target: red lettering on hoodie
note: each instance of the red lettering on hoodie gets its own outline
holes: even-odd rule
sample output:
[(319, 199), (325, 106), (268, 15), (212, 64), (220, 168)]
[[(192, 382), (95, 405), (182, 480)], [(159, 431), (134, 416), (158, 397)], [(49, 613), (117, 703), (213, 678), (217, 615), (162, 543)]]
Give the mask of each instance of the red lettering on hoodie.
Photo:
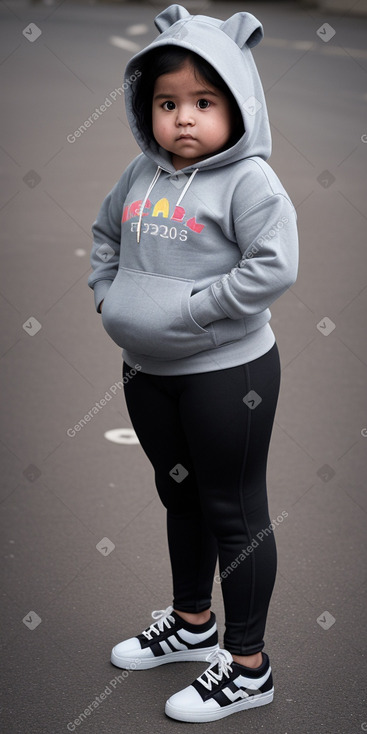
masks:
[[(143, 200), (137, 200), (131, 204), (124, 207), (123, 211), (122, 222), (125, 222), (135, 216), (139, 216), (140, 212), (140, 208)], [(145, 204), (144, 208), (151, 209), (151, 201), (148, 199)], [(147, 216), (149, 213), (143, 213), (142, 216)]]
[(187, 219), (186, 226), (188, 227), (193, 231), (199, 233), (204, 229), (205, 225), (197, 223), (195, 217), (193, 217), (188, 220)]
[(175, 207), (171, 220), (175, 221), (182, 222), (186, 212), (184, 208), (180, 206), (175, 206)]

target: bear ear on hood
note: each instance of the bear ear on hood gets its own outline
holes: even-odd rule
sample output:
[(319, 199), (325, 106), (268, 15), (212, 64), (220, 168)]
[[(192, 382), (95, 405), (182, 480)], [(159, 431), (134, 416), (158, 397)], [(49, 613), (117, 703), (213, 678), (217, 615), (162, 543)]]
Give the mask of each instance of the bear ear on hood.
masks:
[(161, 33), (168, 29), (170, 27), (176, 22), (180, 20), (191, 16), (184, 7), (177, 4), (173, 4), (157, 15), (154, 21), (155, 25)]
[(223, 23), (219, 28), (225, 33), (242, 49), (245, 44), (250, 48), (258, 44), (263, 39), (263, 27), (256, 17), (249, 13), (245, 12), (238, 12)]

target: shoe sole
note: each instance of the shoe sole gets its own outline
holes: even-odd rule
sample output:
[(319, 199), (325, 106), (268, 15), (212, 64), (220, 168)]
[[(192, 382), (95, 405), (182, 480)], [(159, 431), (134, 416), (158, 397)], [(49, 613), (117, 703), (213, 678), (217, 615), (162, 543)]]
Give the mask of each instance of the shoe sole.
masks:
[(265, 705), (273, 702), (274, 692), (274, 687), (272, 689), (263, 694), (253, 697), (250, 701), (246, 700), (235, 702), (217, 710), (208, 712), (202, 710), (190, 711), (173, 706), (167, 701), (165, 708), (166, 715), (174, 719), (185, 722), (198, 723), (210, 722), (218, 720), (240, 711)]
[[(138, 669), (143, 670), (153, 668), (165, 664), (179, 662), (206, 661), (209, 654), (219, 649), (219, 645), (193, 650), (179, 651), (165, 654), (161, 656), (152, 658), (145, 658), (139, 659), (138, 654), (134, 657), (122, 659), (115, 655), (113, 649), (111, 655), (111, 663), (117, 667), (125, 669)], [(133, 664), (134, 668), (130, 668)]]

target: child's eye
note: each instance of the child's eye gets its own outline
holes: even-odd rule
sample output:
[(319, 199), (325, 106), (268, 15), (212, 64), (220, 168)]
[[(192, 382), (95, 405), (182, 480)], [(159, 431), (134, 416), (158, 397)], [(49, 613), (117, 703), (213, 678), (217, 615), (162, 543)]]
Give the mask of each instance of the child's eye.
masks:
[(197, 103), (199, 109), (207, 109), (210, 105), (210, 104), (209, 100), (205, 99), (199, 99)]
[(165, 109), (170, 111), (174, 109), (175, 109), (175, 103), (172, 101), (167, 101), (162, 104), (163, 109)]

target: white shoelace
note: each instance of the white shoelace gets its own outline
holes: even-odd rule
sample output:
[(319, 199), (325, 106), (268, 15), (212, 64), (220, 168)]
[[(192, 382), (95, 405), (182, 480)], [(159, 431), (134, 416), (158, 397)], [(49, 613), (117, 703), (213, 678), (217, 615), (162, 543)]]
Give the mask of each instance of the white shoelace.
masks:
[(170, 628), (172, 621), (174, 624), (175, 620), (172, 615), (173, 607), (169, 606), (164, 610), (157, 610), (153, 611), (151, 616), (156, 621), (146, 630), (141, 633), (149, 640), (153, 639), (152, 638), (152, 634), (159, 635), (163, 630), (165, 626)]
[[(229, 675), (232, 671), (231, 665), (233, 661), (231, 654), (225, 649), (218, 649), (209, 654), (206, 659), (210, 664), (209, 668), (197, 679), (202, 683), (202, 685), (210, 691), (212, 690), (212, 686), (222, 680), (224, 675), (229, 679)], [(218, 664), (218, 674), (212, 669)]]

